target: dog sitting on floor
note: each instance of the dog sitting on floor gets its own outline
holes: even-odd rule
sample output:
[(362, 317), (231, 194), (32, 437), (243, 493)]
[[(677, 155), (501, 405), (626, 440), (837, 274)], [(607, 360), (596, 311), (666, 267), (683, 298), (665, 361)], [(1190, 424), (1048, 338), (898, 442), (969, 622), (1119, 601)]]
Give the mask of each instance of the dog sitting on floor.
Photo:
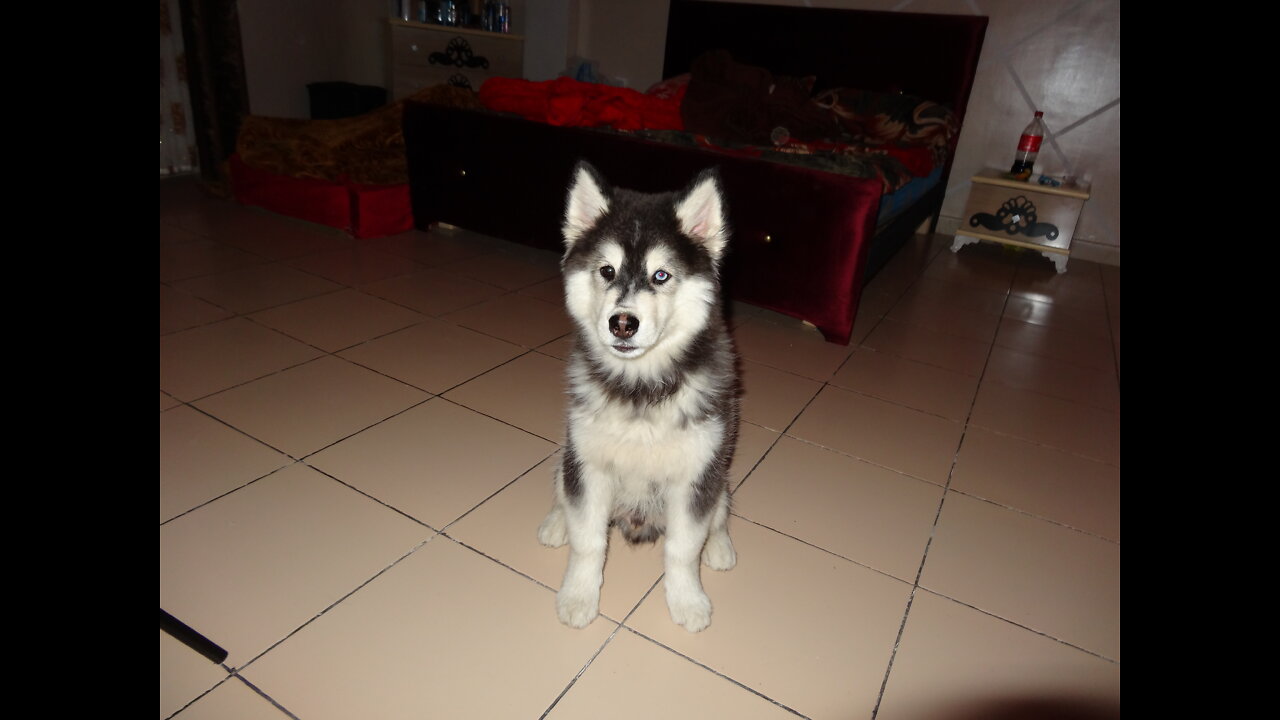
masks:
[(566, 248), (562, 261), (567, 309), (576, 326), (575, 346), (568, 364), (568, 439), (554, 481), (554, 504), (537, 532), (540, 542), (552, 548), (570, 544), (569, 564), (556, 600), (559, 620), (572, 627), (585, 627), (597, 616), (610, 526), (615, 524), (629, 543), (652, 542), (664, 534), (665, 594), (672, 621), (695, 633), (709, 626), (713, 609), (700, 580), (700, 563), (716, 570), (730, 570), (737, 560), (727, 529), (730, 502), (728, 472), (736, 444), (740, 410), (736, 358), (721, 308), (719, 270), (729, 236), (724, 196), (716, 170), (705, 170), (680, 192), (650, 194), (612, 188), (593, 167), (582, 161), (575, 169), (569, 190), (563, 232)]

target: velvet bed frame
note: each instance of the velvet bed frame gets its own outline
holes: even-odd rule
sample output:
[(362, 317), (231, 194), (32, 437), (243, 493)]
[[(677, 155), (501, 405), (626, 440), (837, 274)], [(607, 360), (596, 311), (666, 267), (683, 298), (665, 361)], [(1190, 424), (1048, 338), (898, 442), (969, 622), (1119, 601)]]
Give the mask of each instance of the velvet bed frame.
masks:
[[(624, 134), (546, 125), (511, 116), (407, 103), (404, 124), (413, 212), (417, 228), (441, 222), (537, 247), (559, 250), (565, 194), (573, 167), (580, 157), (592, 163), (610, 183), (643, 191), (675, 190), (685, 186), (703, 167), (718, 166), (728, 200), (732, 236), (723, 276), (728, 296), (814, 323), (829, 341), (848, 344), (863, 284), (930, 218), (936, 224), (950, 170), (950, 160), (938, 185), (877, 233), (880, 182), (692, 148), (663, 145)], [(725, 48), (739, 61), (793, 76), (817, 75), (815, 90), (837, 87), (904, 92), (947, 104), (963, 120), (987, 24), (986, 17), (864, 11), (685, 0), (671, 0), (663, 77), (688, 72), (693, 59), (707, 50)]]

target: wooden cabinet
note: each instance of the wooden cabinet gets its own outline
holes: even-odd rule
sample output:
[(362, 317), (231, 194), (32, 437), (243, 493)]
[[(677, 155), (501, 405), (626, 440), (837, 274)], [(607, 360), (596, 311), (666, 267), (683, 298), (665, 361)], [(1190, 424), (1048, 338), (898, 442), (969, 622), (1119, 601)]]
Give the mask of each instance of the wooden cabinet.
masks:
[(522, 77), (524, 38), (520, 35), (495, 33), (465, 28), (443, 26), (391, 19), (389, 23), (388, 62), (391, 99), (398, 100), (425, 87), (446, 83), (478, 90), (488, 77)]
[(971, 178), (973, 184), (951, 249), (956, 252), (966, 245), (982, 239), (1036, 250), (1054, 263), (1058, 273), (1065, 272), (1073, 234), (1085, 201), (1091, 196), (1088, 184), (1056, 187), (1011, 179), (1006, 172), (987, 168)]

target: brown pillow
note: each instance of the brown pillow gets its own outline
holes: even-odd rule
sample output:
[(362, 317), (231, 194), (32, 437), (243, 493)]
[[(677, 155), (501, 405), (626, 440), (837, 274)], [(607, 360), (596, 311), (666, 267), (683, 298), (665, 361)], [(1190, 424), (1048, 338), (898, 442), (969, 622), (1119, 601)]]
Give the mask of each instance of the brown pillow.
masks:
[(702, 55), (693, 62), (690, 83), (680, 110), (687, 131), (723, 139), (767, 146), (775, 128), (784, 127), (790, 137), (805, 140), (821, 139), (838, 130), (830, 113), (812, 104), (809, 99), (815, 77), (799, 78), (774, 74), (767, 70), (735, 61), (727, 51), (719, 50)]

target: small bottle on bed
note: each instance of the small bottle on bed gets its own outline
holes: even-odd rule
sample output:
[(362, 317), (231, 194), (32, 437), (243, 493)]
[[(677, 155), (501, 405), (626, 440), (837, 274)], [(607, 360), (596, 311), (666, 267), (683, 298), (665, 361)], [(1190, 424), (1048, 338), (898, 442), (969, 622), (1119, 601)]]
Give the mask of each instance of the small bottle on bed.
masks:
[(1023, 180), (1029, 179), (1032, 173), (1035, 160), (1045, 133), (1045, 127), (1042, 120), (1043, 111), (1036, 111), (1033, 120), (1022, 132), (1013, 164), (1010, 172), (1016, 179)]

